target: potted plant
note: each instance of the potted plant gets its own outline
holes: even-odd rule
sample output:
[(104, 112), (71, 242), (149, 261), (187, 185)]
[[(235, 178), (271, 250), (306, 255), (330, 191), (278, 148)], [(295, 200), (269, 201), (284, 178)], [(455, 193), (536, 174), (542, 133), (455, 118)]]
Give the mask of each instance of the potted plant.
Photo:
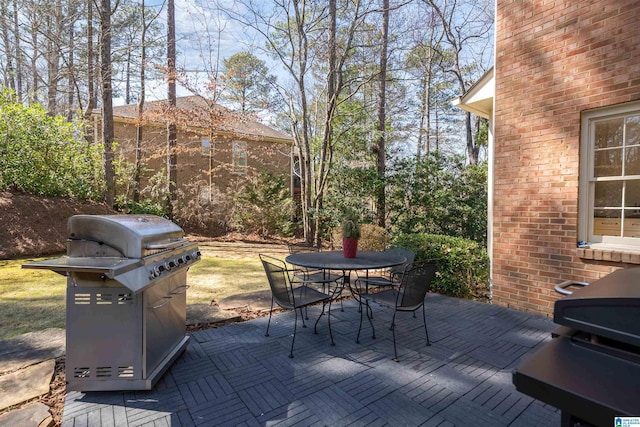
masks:
[(346, 258), (356, 258), (358, 240), (361, 234), (360, 226), (357, 220), (352, 216), (346, 218), (342, 225), (343, 245), (343, 256)]

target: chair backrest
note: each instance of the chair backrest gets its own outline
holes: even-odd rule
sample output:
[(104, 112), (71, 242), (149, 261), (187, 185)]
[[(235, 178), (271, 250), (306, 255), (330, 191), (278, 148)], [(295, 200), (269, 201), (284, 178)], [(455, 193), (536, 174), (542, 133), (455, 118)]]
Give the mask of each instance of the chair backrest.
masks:
[(406, 263), (396, 266), (390, 268), (391, 274), (402, 274), (405, 270), (406, 266), (413, 263), (416, 254), (411, 250), (404, 248), (391, 248), (385, 251), (387, 253), (403, 256), (407, 259)]
[(430, 290), (432, 281), (435, 276), (437, 267), (432, 261), (422, 261), (407, 265), (402, 277), (401, 288), (400, 294), (396, 306), (407, 309), (419, 308), (423, 303), (427, 292)]
[(263, 266), (275, 301), (281, 307), (289, 309), (293, 308), (295, 303), (293, 293), (285, 263), (279, 259), (262, 254), (259, 255)]
[(288, 249), (290, 254), (298, 253), (317, 252), (319, 251), (319, 248), (315, 246), (310, 245), (307, 243), (291, 243), (289, 244), (288, 245)]

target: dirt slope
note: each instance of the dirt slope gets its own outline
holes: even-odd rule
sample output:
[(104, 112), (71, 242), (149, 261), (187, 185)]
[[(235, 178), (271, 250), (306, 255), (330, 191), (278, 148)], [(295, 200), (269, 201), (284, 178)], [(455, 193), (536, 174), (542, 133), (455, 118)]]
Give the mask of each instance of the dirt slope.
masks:
[(66, 229), (67, 221), (70, 216), (77, 214), (112, 214), (116, 212), (104, 204), (92, 202), (82, 202), (72, 199), (35, 196), (12, 192), (0, 192), (0, 259), (5, 259), (62, 253), (66, 251), (67, 234)]

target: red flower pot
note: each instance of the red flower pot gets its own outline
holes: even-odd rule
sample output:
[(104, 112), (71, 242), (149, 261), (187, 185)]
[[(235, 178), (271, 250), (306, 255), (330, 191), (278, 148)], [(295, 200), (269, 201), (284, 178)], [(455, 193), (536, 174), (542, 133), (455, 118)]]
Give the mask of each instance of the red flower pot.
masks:
[(357, 251), (358, 239), (356, 238), (344, 238), (343, 236), (343, 254), (344, 258), (355, 258), (356, 256)]

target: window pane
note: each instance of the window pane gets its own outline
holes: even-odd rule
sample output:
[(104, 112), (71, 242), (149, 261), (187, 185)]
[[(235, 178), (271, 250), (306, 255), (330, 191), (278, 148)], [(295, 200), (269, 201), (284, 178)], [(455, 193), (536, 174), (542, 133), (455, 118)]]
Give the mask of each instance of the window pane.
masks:
[(596, 209), (594, 211), (593, 226), (593, 234), (596, 235), (617, 236), (621, 236), (621, 228), (622, 222), (620, 217), (621, 213), (621, 210), (602, 210)]
[(625, 141), (625, 145), (636, 145), (640, 144), (640, 116), (631, 116), (626, 118)]
[(622, 181), (608, 181), (606, 182), (595, 182), (595, 200), (594, 207), (622, 207)]
[(233, 171), (234, 173), (243, 174), (246, 172), (247, 161), (246, 144), (243, 142), (234, 142), (232, 145), (232, 155)]
[(595, 154), (595, 165), (594, 176), (598, 177), (609, 176), (622, 176), (622, 160), (621, 162), (622, 148), (618, 149), (612, 149), (596, 151)]
[(624, 227), (624, 231), (623, 236), (626, 237), (640, 238), (640, 209), (626, 209), (625, 212)]
[(640, 180), (635, 180), (631, 181), (627, 181), (625, 188), (625, 207), (638, 207), (640, 210)]
[(624, 119), (620, 118), (618, 119), (614, 119), (597, 122), (595, 125), (595, 148), (597, 149), (602, 148), (623, 146), (622, 145)]
[(632, 175), (640, 175), (640, 147), (632, 147), (626, 149), (625, 168), (625, 176)]
[(212, 151), (212, 147), (211, 142), (207, 139), (204, 138), (203, 137), (201, 147), (202, 145), (202, 154), (205, 155), (210, 155)]

